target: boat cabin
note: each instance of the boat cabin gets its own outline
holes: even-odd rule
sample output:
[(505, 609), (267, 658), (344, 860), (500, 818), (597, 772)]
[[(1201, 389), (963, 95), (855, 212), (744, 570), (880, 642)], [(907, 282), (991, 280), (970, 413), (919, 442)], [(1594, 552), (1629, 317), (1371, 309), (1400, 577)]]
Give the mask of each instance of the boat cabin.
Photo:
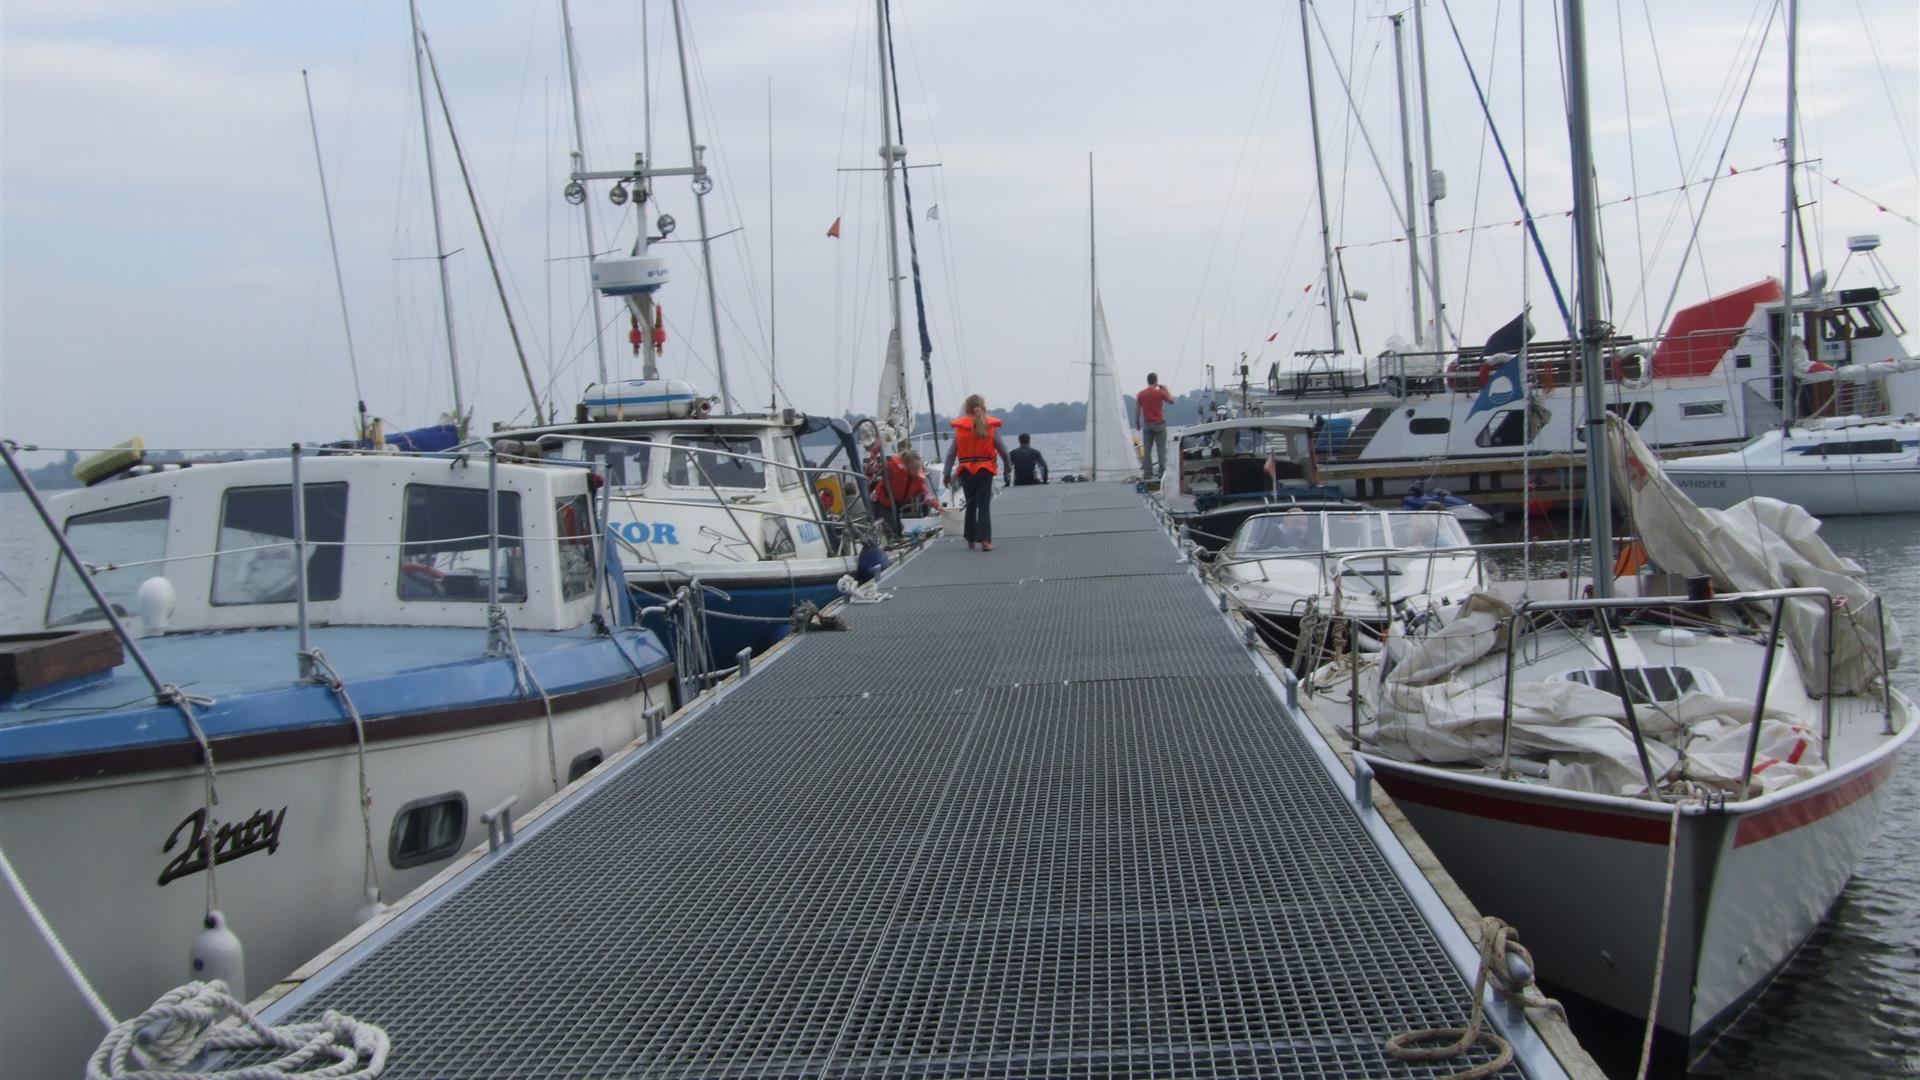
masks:
[[(587, 470), (502, 463), (496, 468), (498, 553), (488, 515), (489, 467), (484, 455), (405, 456), (381, 453), (331, 453), (300, 459), (308, 622), (312, 624), (486, 627), (494, 589), (512, 627), (527, 630), (562, 630), (587, 624), (592, 619), (597, 561)], [(292, 459), (281, 457), (162, 467), (48, 497), (50, 509), (116, 611), (145, 634), (294, 625), (301, 549), (296, 539)], [(49, 537), (38, 537), (24, 600), (50, 630), (104, 622), (89, 592)]]
[(1260, 496), (1289, 487), (1310, 487), (1318, 484), (1312, 449), (1313, 422), (1306, 417), (1246, 417), (1200, 424), (1179, 431), (1177, 481), (1173, 493), (1201, 504), (1216, 504), (1241, 496)]

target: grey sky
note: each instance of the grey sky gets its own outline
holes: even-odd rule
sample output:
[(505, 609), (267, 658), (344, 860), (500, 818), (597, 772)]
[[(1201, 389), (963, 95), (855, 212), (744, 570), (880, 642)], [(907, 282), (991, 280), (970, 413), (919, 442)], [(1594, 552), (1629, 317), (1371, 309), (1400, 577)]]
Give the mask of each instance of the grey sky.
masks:
[[(97, 445), (140, 433), (153, 445), (264, 445), (350, 435), (353, 400), (299, 80), (310, 69), (368, 407), (402, 426), (432, 422), (450, 403), (431, 238), (404, 2), (292, 6), (194, 0), (9, 0), (0, 30), (0, 432), (27, 442)], [(895, 3), (907, 135), (913, 172), (941, 408), (978, 389), (994, 404), (1083, 398), (1087, 333), (1087, 153), (1097, 158), (1101, 284), (1125, 384), (1154, 369), (1179, 392), (1247, 350), (1257, 365), (1326, 343), (1311, 165), (1296, 4), (1207, 2), (1172, 17), (1164, 3)], [(809, 411), (872, 410), (886, 318), (877, 172), (878, 134), (872, 4), (863, 0), (690, 3), (697, 121), (719, 184), (708, 202), (715, 247), (729, 375), (740, 398), (764, 402), (768, 393), (768, 81), (772, 87), (778, 370), (784, 398)], [(569, 140), (556, 1), (504, 6), (423, 0), (422, 13), (491, 224), (535, 371), (564, 411), (595, 373), (581, 262), (580, 225), (559, 194)], [(1604, 211), (1616, 321), (1649, 333), (1673, 288), (1689, 226), (1682, 196), (1654, 193), (1711, 175), (1767, 4), (1591, 5), (1588, 23), (1602, 198), (1641, 197)], [(1915, 123), (1920, 110), (1920, 17), (1909, 0), (1802, 5), (1804, 156), (1865, 197), (1822, 183), (1808, 215), (1817, 265), (1839, 270), (1848, 234), (1879, 232), (1908, 325), (1920, 324)], [(1399, 199), (1390, 4), (1320, 4), (1315, 61), (1339, 242), (1366, 352), (1409, 330), (1405, 244), (1339, 84), (1344, 71)], [(1450, 318), (1465, 340), (1478, 343), (1523, 302), (1519, 217), (1439, 5), (1426, 12), (1436, 154), (1450, 190), (1440, 209), (1443, 238), (1441, 274)], [(1726, 158), (1741, 173), (1720, 182), (1678, 292), (1681, 305), (1779, 272), (1784, 62), (1777, 19)], [(1553, 6), (1520, 3), (1454, 5), (1510, 152), (1522, 156), (1536, 214), (1565, 210), (1569, 192)], [(440, 175), (462, 369), (480, 423), (526, 417), (526, 397), (437, 112)], [(590, 165), (625, 163), (643, 142), (639, 5), (576, 0)], [(693, 245), (674, 245), (666, 370), (713, 389), (712, 348)], [(687, 149), (665, 0), (649, 0), (656, 161), (683, 164)], [(692, 237), (695, 206), (683, 180), (661, 181), (657, 201)], [(1525, 279), (1543, 337), (1561, 330), (1538, 266)], [(595, 190), (597, 225), (624, 247), (633, 226)], [(1565, 289), (1569, 230), (1558, 216), (1541, 225)], [(634, 376), (623, 317), (611, 327), (617, 375)]]

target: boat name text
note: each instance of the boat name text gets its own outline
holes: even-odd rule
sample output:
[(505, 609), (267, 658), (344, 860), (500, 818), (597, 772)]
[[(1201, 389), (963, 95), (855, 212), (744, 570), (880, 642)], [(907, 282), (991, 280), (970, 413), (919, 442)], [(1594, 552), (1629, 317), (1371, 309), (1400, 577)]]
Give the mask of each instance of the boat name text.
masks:
[(225, 863), (262, 849), (271, 854), (277, 851), (287, 807), (283, 806), (276, 812), (259, 809), (241, 823), (224, 823), (210, 818), (207, 808), (196, 809), (171, 831), (162, 847), (162, 853), (173, 851), (181, 842), (183, 833), (187, 834), (180, 853), (167, 863), (159, 876), (158, 884), (163, 886), (176, 879), (206, 870), (212, 864)]

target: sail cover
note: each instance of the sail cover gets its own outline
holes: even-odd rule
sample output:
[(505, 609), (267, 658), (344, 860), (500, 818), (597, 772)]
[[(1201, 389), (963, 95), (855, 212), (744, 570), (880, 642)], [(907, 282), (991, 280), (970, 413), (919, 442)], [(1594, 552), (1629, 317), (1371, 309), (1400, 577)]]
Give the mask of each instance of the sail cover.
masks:
[(1140, 460), (1134, 448), (1130, 425), (1113, 364), (1113, 351), (1102, 302), (1095, 296), (1094, 342), (1087, 415), (1082, 445), (1084, 467), (1088, 480), (1114, 480), (1140, 474)]
[(884, 365), (881, 374), (875, 419), (883, 445), (890, 451), (905, 449), (912, 429), (912, 412), (906, 389), (903, 352), (898, 328), (890, 332)]

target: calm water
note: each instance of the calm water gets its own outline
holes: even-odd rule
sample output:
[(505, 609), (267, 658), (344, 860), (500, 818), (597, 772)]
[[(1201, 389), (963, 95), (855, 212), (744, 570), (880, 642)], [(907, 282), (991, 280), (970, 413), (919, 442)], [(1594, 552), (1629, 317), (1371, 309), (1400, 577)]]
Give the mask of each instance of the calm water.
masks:
[[(1920, 1076), (1920, 829), (1920, 753), (1909, 753), (1892, 778), (1879, 831), (1829, 919), (1787, 970), (1720, 1042), (1695, 1074), (1712, 1077), (1836, 1077)], [(1837, 551), (1860, 562), (1913, 643), (1908, 651), (1920, 648), (1920, 604), (1920, 515), (1833, 520), (1822, 531)], [(31, 623), (37, 617), (20, 603), (18, 554), (37, 529), (29, 504), (18, 494), (0, 494), (0, 575), (0, 629)], [(1581, 1032), (1584, 1043), (1610, 1068), (1631, 1069), (1637, 1034), (1600, 1026)], [(1080, 458), (1078, 434), (1039, 434), (1033, 439), (1056, 475), (1074, 470)], [(1920, 664), (1909, 658), (1896, 673), (1896, 685), (1920, 698)]]

